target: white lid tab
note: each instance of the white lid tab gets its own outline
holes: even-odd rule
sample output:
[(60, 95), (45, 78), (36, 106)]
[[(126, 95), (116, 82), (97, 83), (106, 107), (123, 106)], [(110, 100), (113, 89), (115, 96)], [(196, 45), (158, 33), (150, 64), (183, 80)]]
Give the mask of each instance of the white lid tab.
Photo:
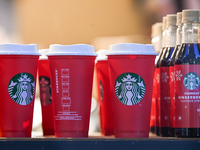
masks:
[(96, 52), (97, 54), (98, 55), (96, 59), (98, 60), (96, 61), (101, 60), (107, 60), (107, 55), (105, 54), (109, 51), (105, 49), (100, 49), (102, 50), (99, 50)]
[(41, 60), (48, 59), (47, 55), (46, 55), (49, 51), (49, 49), (43, 49), (39, 50), (39, 51), (41, 55), (39, 58)]

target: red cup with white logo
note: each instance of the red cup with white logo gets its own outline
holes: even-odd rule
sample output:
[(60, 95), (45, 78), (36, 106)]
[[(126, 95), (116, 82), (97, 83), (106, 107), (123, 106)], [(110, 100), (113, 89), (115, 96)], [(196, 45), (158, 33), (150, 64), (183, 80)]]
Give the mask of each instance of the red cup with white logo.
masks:
[(37, 70), (38, 61), (40, 53), (38, 51), (37, 45), (33, 44), (28, 45), (10, 44), (0, 44), (0, 72), (1, 76), (0, 85), (1, 83), (0, 90), (0, 124), (2, 137), (31, 137), (32, 125), (33, 115), (33, 111), (35, 95), (35, 90)]
[(130, 43), (124, 43), (120, 44), (111, 45), (107, 54), (109, 63), (110, 84), (113, 107), (114, 125), (115, 133), (115, 137), (120, 138), (145, 138), (149, 137), (150, 116), (151, 112), (152, 93), (153, 83), (154, 70), (155, 60), (156, 53), (153, 45), (149, 45)]
[(53, 116), (52, 102), (51, 85), (50, 75), (49, 62), (48, 57), (45, 55), (47, 54), (49, 50), (47, 49), (39, 50), (39, 51), (41, 54), (41, 55), (38, 62), (38, 74), (39, 82), (40, 94), (40, 98), (42, 114), (42, 121), (43, 135), (54, 135), (54, 131)]
[(47, 54), (49, 61), (51, 77), (51, 81), (53, 106), (54, 128), (56, 137), (88, 137), (89, 121), (90, 117), (90, 113), (92, 94), (93, 75), (94, 69), (94, 65), (96, 54), (93, 46), (84, 44), (68, 45), (61, 45), (55, 44), (50, 46), (50, 50), (48, 54)]
[(109, 76), (108, 67), (108, 63), (107, 56), (105, 55), (108, 50), (101, 50), (97, 51), (98, 56), (96, 60), (96, 66), (97, 82), (98, 100), (100, 108), (100, 119), (101, 131), (103, 135), (114, 135), (114, 126), (113, 119), (112, 102), (111, 97)]

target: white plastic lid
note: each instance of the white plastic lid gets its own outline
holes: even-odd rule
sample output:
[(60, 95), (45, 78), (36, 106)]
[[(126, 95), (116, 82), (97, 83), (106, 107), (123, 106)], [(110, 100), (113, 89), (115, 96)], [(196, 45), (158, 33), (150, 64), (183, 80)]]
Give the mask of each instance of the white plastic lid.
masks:
[(49, 51), (49, 49), (43, 49), (39, 50), (39, 51), (41, 55), (39, 58), (40, 60), (47, 59), (48, 59), (47, 55), (46, 55)]
[(72, 45), (68, 45), (52, 44), (54, 45), (50, 45), (49, 54), (48, 52), (47, 56), (62, 55), (79, 55), (84, 56), (82, 55), (87, 56), (97, 56), (96, 52), (95, 54), (94, 46), (85, 44), (78, 44)]
[(97, 53), (97, 58), (96, 59), (97, 61), (102, 60), (107, 60), (107, 55), (105, 54), (109, 51), (108, 50), (102, 49), (100, 50), (99, 50), (95, 53)]
[(107, 54), (108, 55), (127, 55), (131, 54), (136, 55), (158, 55), (158, 54), (155, 50), (155, 49), (154, 45), (149, 44), (147, 45), (143, 44), (129, 43), (120, 43), (122, 44), (118, 44), (110, 45), (109, 50)]
[(36, 44), (23, 45), (19, 44), (0, 44), (0, 55), (38, 55), (39, 57), (40, 53), (38, 52), (38, 48)]

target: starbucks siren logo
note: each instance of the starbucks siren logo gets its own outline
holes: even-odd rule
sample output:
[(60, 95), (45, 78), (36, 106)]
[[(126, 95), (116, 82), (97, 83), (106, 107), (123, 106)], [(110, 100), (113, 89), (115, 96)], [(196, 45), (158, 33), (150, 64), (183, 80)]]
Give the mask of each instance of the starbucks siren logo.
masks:
[(127, 105), (135, 105), (139, 103), (143, 98), (145, 94), (145, 84), (143, 79), (139, 75), (132, 73), (123, 73), (125, 74), (121, 74), (116, 80), (115, 85), (115, 93), (118, 99), (122, 104)]
[(23, 105), (27, 105), (31, 103), (34, 97), (35, 89), (35, 80), (33, 76), (29, 73), (22, 73), (15, 75), (10, 81), (8, 85), (8, 91), (10, 96), (12, 100), (18, 104)]
[(190, 90), (195, 90), (199, 85), (199, 76), (195, 73), (192, 72), (188, 73), (184, 76), (183, 83), (186, 88)]

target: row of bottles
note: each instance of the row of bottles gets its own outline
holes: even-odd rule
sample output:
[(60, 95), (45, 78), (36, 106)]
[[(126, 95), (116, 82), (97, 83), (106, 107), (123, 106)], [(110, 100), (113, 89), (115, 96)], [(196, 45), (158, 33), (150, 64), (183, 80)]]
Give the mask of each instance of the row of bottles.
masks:
[[(154, 85), (153, 89), (152, 104), (152, 112), (154, 112), (154, 126), (151, 126), (151, 131), (155, 133), (156, 135), (166, 137), (170, 136), (183, 137), (200, 137), (200, 27), (199, 10), (189, 10), (184, 10), (175, 14), (170, 14), (164, 17), (163, 16), (162, 27), (162, 32), (158, 32), (162, 34), (162, 36), (157, 43), (162, 43), (162, 46), (156, 51), (160, 51), (155, 64)], [(156, 23), (152, 29), (160, 31), (160, 27), (158, 24), (162, 24), (160, 23)], [(157, 48), (155, 42), (155, 35), (152, 39), (152, 44), (154, 44), (156, 50)]]

